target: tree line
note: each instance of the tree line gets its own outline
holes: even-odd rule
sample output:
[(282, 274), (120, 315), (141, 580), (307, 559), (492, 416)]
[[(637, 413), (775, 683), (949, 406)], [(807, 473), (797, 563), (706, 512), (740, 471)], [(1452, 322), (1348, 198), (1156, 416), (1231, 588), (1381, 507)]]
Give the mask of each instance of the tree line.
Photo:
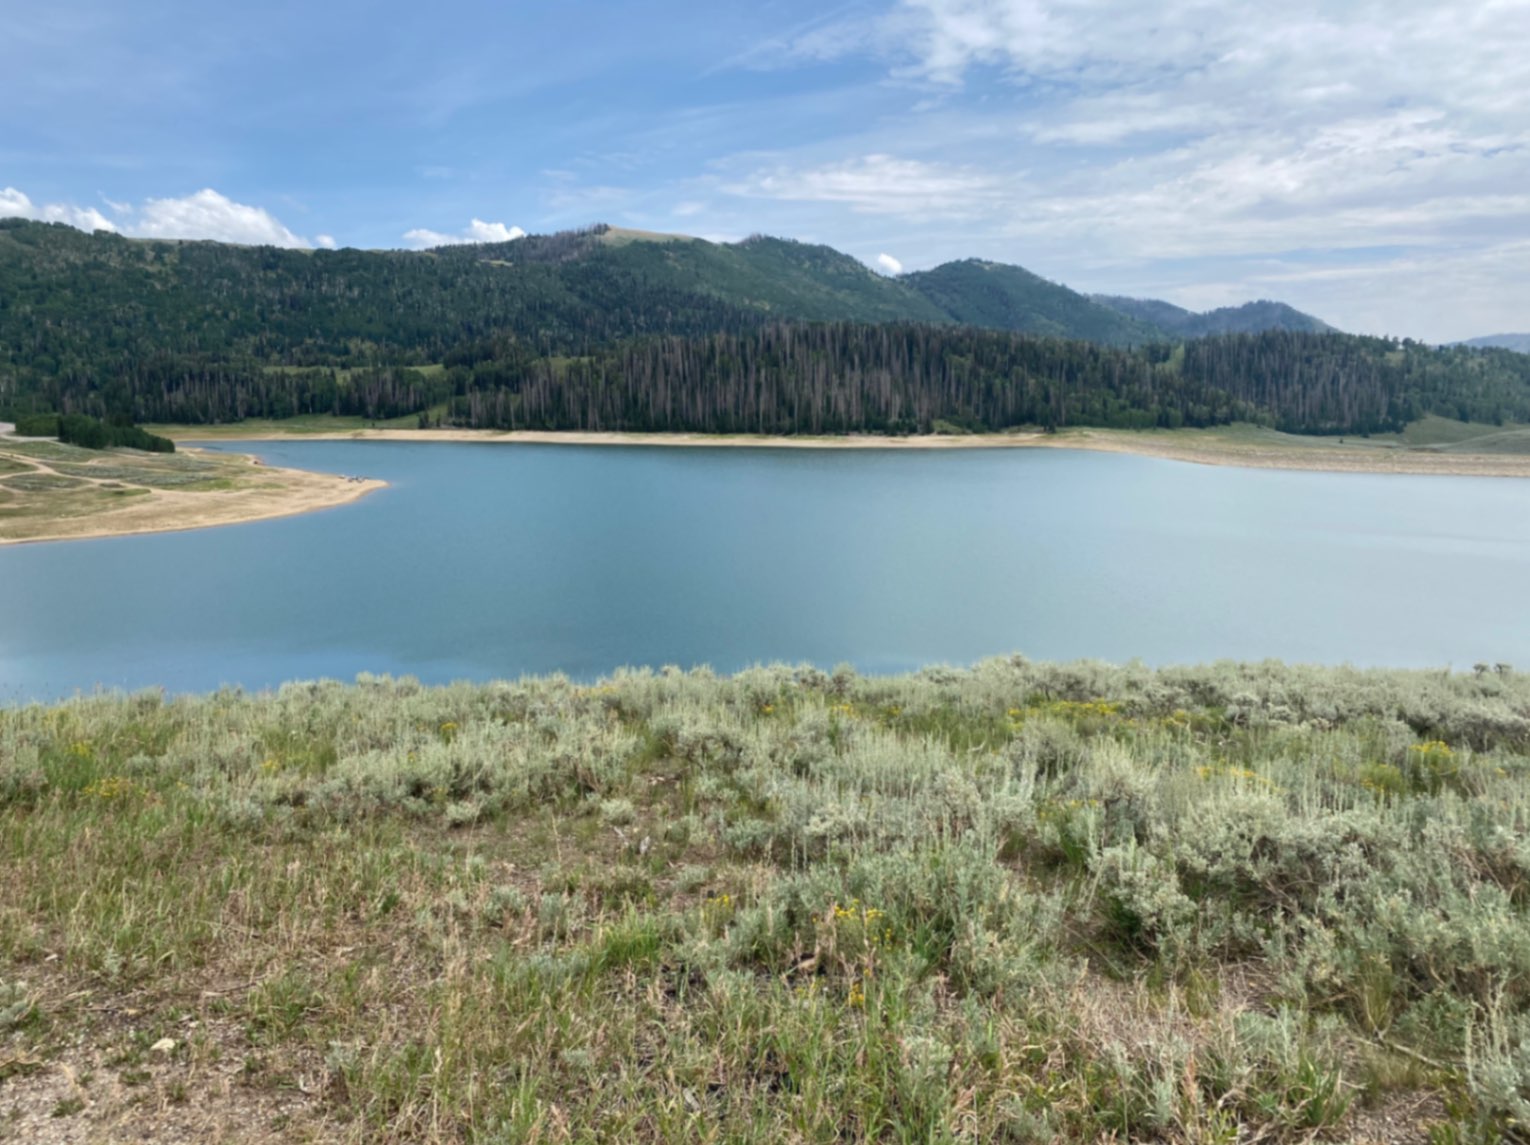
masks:
[(1394, 432), (1428, 413), (1490, 423), (1530, 420), (1530, 358), (1334, 334), (1276, 331), (1125, 349), (960, 327), (912, 325), (794, 324), (700, 337), (635, 340), (579, 359), (556, 360), (511, 354), (446, 371), (440, 386), (452, 389), (447, 421), (473, 427), (587, 430), (663, 430), (729, 433), (923, 433), (944, 426), (971, 431), (994, 431), (1017, 426), (1182, 427), (1245, 421), (1303, 434)]
[(32, 414), (21, 417), (15, 425), (18, 436), (56, 438), (63, 443), (96, 450), (121, 447), (151, 452), (174, 453), (176, 444), (170, 439), (150, 433), (138, 426), (112, 424), (81, 414)]
[(51, 409), (129, 421), (208, 424), (321, 413), (386, 420), (416, 414), (463, 427), (740, 433), (922, 433), (941, 428), (988, 432), (1021, 425), (1168, 428), (1250, 422), (1299, 433), (1390, 433), (1429, 413), (1491, 424), (1530, 421), (1530, 356), (1343, 335), (1276, 331), (1125, 349), (960, 327), (911, 324), (793, 323), (692, 337), (662, 336), (627, 339), (577, 355), (550, 354), (510, 336), (465, 343), (434, 367), (282, 367), (163, 353), (128, 359), (101, 384), (87, 377), (53, 379), (33, 390), (33, 400)]
[(1302, 433), (1368, 433), (1394, 431), (1428, 413), (1481, 422), (1530, 422), (1530, 355), (1317, 332), (1271, 331), (1122, 347), (929, 321), (892, 321), (903, 295), (830, 249), (766, 239), (735, 246), (648, 242), (613, 246), (601, 230), (432, 252), (292, 251), (202, 243), (149, 243), (17, 220), (0, 220), (0, 413), (74, 413), (117, 425), (148, 421), (205, 424), (323, 413), (384, 420), (409, 415), (465, 426), (791, 433), (926, 432), (937, 426), (987, 431), (1016, 425), (1201, 426), (1244, 420)]

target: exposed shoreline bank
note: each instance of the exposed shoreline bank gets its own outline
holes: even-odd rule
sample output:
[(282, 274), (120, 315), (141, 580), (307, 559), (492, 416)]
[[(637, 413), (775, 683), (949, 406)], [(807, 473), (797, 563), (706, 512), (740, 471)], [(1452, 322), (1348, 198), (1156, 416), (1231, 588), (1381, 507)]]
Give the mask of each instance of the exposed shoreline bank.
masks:
[[(1530, 456), (1436, 451), (1352, 439), (1304, 438), (1245, 427), (1205, 430), (1143, 431), (1076, 429), (1053, 434), (1039, 432), (901, 437), (866, 435), (830, 436), (709, 435), (696, 433), (656, 433), (379, 428), (283, 431), (268, 424), (246, 429), (239, 426), (157, 428), (179, 442), (257, 443), (264, 441), (382, 441), (642, 447), (877, 450), (1072, 449), (1129, 454), (1203, 465), (1320, 472), (1530, 478)], [(192, 492), (152, 487), (131, 502), (87, 514), (0, 527), (0, 546), (178, 531), (233, 525), (314, 512), (349, 504), (387, 485), (384, 481), (265, 466), (254, 456), (220, 453), (218, 457), (259, 468), (259, 482), (231, 488)], [(44, 473), (50, 472), (45, 461), (29, 463)]]
[[(259, 472), (241, 474), (235, 487), (190, 491), (168, 488), (143, 488), (140, 494), (122, 505), (72, 516), (40, 517), (13, 523), (0, 522), (0, 547), (39, 543), (94, 539), (228, 526), (316, 512), (349, 504), (387, 485), (385, 481), (267, 466), (248, 454), (221, 454), (211, 455)], [(110, 489), (112, 481), (75, 475), (74, 480)], [(30, 460), (33, 469), (45, 475), (54, 472), (44, 460)], [(204, 451), (186, 450), (195, 457)]]
[(1267, 431), (1233, 429), (1220, 430), (1129, 431), (1081, 428), (1050, 434), (1040, 432), (900, 437), (866, 435), (797, 437), (684, 433), (382, 429), (360, 429), (280, 432), (261, 427), (242, 434), (237, 426), (157, 428), (178, 441), (388, 441), (714, 448), (845, 449), (909, 450), (1043, 448), (1075, 449), (1132, 454), (1206, 465), (1327, 472), (1450, 476), (1530, 477), (1530, 456), (1436, 452), (1387, 444), (1355, 444), (1353, 439), (1303, 438)]

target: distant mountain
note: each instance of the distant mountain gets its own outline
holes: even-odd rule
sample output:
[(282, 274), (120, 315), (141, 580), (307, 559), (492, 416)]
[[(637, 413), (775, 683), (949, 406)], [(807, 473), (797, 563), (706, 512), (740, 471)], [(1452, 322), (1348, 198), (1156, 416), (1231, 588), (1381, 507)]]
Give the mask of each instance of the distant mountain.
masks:
[(1334, 328), (1318, 319), (1279, 302), (1264, 300), (1198, 313), (1158, 300), (1093, 294), (1092, 301), (1142, 322), (1150, 324), (1177, 338), (1197, 338), (1216, 334), (1257, 333), (1272, 330), (1317, 333), (1333, 332)]
[[(1317, 321), (1270, 302), (1197, 316), (1163, 303), (1131, 301), (1108, 306), (1017, 267), (971, 259), (889, 279), (830, 247), (761, 237), (730, 244), (602, 227), (495, 244), (413, 251), (309, 250), (141, 240), (19, 220), (0, 221), (0, 415), (81, 414), (116, 421), (206, 423), (322, 414), (479, 427), (780, 433), (977, 431), (1022, 425), (1207, 426), (1243, 419), (1298, 432), (1394, 432), (1427, 414), (1490, 425), (1530, 422), (1530, 356), (1501, 349), (1442, 348), (1302, 329)], [(1241, 326), (1260, 329), (1195, 339), (1186, 333)]]
[(502, 265), (559, 262), (565, 278), (593, 279), (603, 275), (650, 290), (702, 293), (756, 315), (792, 320), (881, 322), (892, 321), (948, 322), (950, 317), (902, 281), (877, 274), (860, 261), (831, 247), (757, 235), (736, 243), (715, 243), (691, 237), (600, 226), (573, 235), (533, 236), (503, 244), (443, 248), (431, 253), (441, 258)]
[(1502, 348), (1521, 352), (1530, 353), (1530, 332), (1519, 334), (1502, 334), (1480, 337), (1467, 340), (1458, 344), (1474, 347), (1485, 348)]
[(534, 236), (502, 244), (445, 248), (432, 253), (441, 258), (511, 266), (557, 262), (567, 276), (576, 262), (584, 275), (606, 274), (671, 291), (697, 291), (751, 312), (784, 320), (951, 323), (1115, 345), (1139, 344), (1166, 338), (1164, 329), (1131, 319), (1017, 266), (971, 259), (897, 277), (877, 275), (856, 259), (827, 246), (761, 236), (725, 245), (688, 237), (600, 226), (576, 235)]
[(1079, 339), (1109, 345), (1131, 345), (1164, 340), (1166, 331), (1152, 322), (1115, 310), (1059, 284), (1048, 281), (1020, 267), (974, 259), (944, 264), (928, 271), (911, 273), (897, 280), (908, 284), (956, 323), (1042, 336)]

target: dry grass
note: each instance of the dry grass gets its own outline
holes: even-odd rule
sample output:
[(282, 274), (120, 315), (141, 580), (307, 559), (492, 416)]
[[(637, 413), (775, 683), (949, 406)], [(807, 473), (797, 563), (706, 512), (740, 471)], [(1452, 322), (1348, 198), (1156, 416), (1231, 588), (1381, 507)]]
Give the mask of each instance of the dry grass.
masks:
[(1530, 685), (1506, 670), (1469, 676), (1234, 666), (1158, 671), (1012, 661), (890, 680), (778, 668), (718, 680), (707, 673), (629, 673), (589, 688), (559, 678), (428, 690), (409, 680), (290, 685), (274, 696), (100, 697), (0, 714), (0, 1131), (15, 1140), (672, 1141), (1115, 1141), (1504, 1140), (1519, 1115), (1530, 987)]
[(249, 458), (191, 450), (169, 455), (125, 450), (93, 451), (54, 442), (0, 438), (0, 544), (179, 530), (229, 524), (316, 510), (346, 503), (382, 486), (381, 481), (352, 482), (338, 476), (264, 467)]

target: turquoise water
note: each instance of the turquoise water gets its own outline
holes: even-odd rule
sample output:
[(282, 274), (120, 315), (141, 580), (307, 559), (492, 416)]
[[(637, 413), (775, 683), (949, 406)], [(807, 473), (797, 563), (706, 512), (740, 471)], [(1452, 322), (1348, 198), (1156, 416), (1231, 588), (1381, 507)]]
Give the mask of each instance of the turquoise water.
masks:
[(232, 446), (275, 464), (382, 477), (392, 486), (354, 505), (302, 517), (194, 532), (0, 549), (0, 702), (52, 698), (99, 686), (191, 690), (383, 671), (438, 681), (560, 671), (588, 679), (625, 665), (708, 664), (722, 672), (765, 661), (849, 663), (882, 673), (1017, 652), (1036, 658), (1196, 662), (1225, 657), (1467, 668), (1477, 661), (1530, 664), (1530, 481), (1238, 470), (1074, 451), (816, 451), (283, 441)]

